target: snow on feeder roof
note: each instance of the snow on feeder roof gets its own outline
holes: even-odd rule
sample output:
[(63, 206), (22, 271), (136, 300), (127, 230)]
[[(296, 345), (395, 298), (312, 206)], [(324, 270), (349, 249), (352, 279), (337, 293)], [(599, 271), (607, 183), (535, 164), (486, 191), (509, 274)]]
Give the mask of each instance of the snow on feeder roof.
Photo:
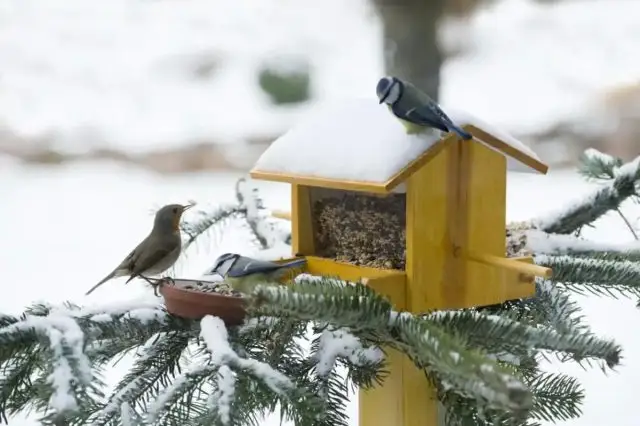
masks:
[[(251, 173), (252, 177), (265, 180), (295, 183), (313, 186), (382, 193), (390, 192), (437, 155), (447, 143), (455, 140), (455, 136), (434, 130), (417, 135), (408, 135), (399, 121), (382, 105), (372, 98), (347, 101), (322, 108), (273, 142), (256, 163)], [(490, 126), (469, 114), (462, 112), (448, 112), (450, 117), (474, 136), (474, 141), (501, 153), (507, 158), (507, 170), (513, 171), (546, 173), (548, 168), (532, 150), (513, 137)]]

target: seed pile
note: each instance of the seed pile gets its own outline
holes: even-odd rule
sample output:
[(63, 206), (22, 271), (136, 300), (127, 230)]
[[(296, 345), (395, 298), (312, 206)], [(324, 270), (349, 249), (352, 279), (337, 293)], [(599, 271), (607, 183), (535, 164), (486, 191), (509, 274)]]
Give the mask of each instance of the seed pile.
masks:
[(215, 293), (229, 296), (242, 297), (242, 293), (232, 289), (229, 285), (223, 282), (199, 281), (176, 281), (176, 287), (187, 290), (191, 290), (206, 293)]
[(391, 194), (385, 197), (352, 193), (344, 191), (332, 191), (332, 196), (319, 199), (313, 203), (313, 210), (316, 251), (319, 256), (363, 266), (404, 270), (406, 254), (406, 217), (406, 194)]

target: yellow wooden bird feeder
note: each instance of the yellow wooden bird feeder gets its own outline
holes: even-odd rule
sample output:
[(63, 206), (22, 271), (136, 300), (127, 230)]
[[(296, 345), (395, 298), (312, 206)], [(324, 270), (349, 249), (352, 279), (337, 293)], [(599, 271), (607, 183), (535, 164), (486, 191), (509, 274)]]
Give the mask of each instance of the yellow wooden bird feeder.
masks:
[[(532, 257), (506, 258), (505, 242), (507, 170), (546, 173), (548, 167), (524, 144), (466, 114), (451, 114), (452, 119), (473, 135), (473, 140), (465, 141), (451, 135), (428, 130), (421, 135), (407, 135), (403, 127), (387, 109), (372, 99), (347, 102), (326, 108), (279, 138), (264, 152), (251, 172), (253, 179), (291, 183), (292, 254), (306, 256), (308, 273), (335, 276), (348, 281), (362, 281), (390, 298), (397, 308), (417, 312), (435, 309), (451, 309), (497, 304), (507, 300), (531, 297), (535, 293), (534, 276), (550, 278), (551, 270), (533, 264)], [(365, 426), (434, 426), (438, 424), (437, 402), (423, 374), (405, 357), (390, 351), (388, 358), (390, 375), (380, 387), (360, 393), (360, 425)], [(327, 249), (327, 240), (349, 237), (348, 219), (364, 223), (377, 205), (384, 205), (396, 215), (371, 224), (370, 237), (359, 235), (356, 239), (369, 249), (363, 256), (354, 255), (346, 261), (337, 248)], [(334, 217), (341, 235), (324, 238), (318, 232), (326, 226), (318, 206), (330, 198), (334, 207), (347, 206), (355, 196), (367, 200), (342, 216)], [(368, 264), (367, 260), (378, 258), (377, 250), (385, 251), (393, 243), (402, 248), (391, 268)], [(402, 230), (377, 242), (372, 238), (383, 234), (386, 221), (402, 225)]]

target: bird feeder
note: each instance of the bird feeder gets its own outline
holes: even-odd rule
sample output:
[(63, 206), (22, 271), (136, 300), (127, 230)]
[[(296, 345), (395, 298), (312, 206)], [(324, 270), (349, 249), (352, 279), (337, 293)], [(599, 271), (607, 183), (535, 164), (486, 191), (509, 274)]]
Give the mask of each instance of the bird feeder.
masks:
[[(532, 257), (507, 258), (505, 243), (507, 170), (546, 174), (548, 167), (525, 144), (465, 113), (449, 113), (450, 117), (473, 136), (473, 140), (460, 140), (456, 136), (429, 130), (417, 135), (409, 135), (386, 107), (373, 100), (359, 100), (330, 107), (304, 121), (272, 143), (259, 159), (251, 172), (253, 179), (287, 183), (291, 185), (292, 254), (306, 256), (309, 274), (338, 277), (347, 281), (361, 281), (387, 296), (398, 309), (419, 312), (436, 309), (455, 309), (497, 304), (507, 300), (532, 297), (535, 293), (534, 276), (549, 277), (551, 270), (533, 264)], [(360, 425), (437, 425), (435, 398), (424, 377), (406, 358), (392, 352), (388, 358), (390, 374), (383, 386), (361, 393)]]

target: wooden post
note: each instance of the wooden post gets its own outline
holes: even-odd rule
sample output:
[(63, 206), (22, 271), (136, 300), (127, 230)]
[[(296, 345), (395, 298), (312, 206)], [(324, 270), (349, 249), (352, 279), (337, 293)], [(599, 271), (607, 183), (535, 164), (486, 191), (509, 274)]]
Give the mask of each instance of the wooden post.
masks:
[(313, 230), (312, 215), (310, 195), (310, 187), (298, 184), (291, 184), (291, 200), (292, 206), (291, 217), (292, 239), (292, 254), (296, 255), (300, 254), (305, 255), (315, 255), (315, 240)]
[[(398, 308), (416, 312), (423, 312), (431, 308), (444, 306), (448, 293), (455, 296), (455, 291), (449, 291), (444, 287), (445, 267), (453, 256), (449, 246), (448, 223), (451, 219), (448, 211), (447, 198), (450, 183), (448, 181), (449, 155), (453, 146), (449, 144), (427, 164), (412, 175), (407, 181), (406, 244), (406, 292), (402, 301), (400, 293), (392, 301)], [(434, 391), (430, 386), (423, 373), (406, 357), (391, 351), (388, 357), (388, 368), (391, 376), (381, 386), (369, 391), (360, 392), (360, 426), (439, 426), (439, 405)]]

